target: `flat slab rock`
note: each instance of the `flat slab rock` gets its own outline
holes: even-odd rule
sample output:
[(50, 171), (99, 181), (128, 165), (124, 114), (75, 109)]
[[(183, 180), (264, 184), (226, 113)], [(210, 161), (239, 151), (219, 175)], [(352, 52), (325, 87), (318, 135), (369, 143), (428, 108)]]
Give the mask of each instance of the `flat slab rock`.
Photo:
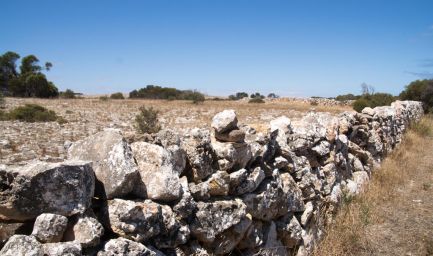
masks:
[(83, 213), (91, 204), (91, 200), (94, 194), (95, 180), (93, 171), (89, 162), (79, 161), (68, 161), (61, 163), (50, 163), (35, 161), (23, 167), (12, 169), (0, 170), (0, 219), (9, 220), (18, 220), (20, 221), (33, 219), (43, 213), (51, 213), (69, 216), (79, 213)]

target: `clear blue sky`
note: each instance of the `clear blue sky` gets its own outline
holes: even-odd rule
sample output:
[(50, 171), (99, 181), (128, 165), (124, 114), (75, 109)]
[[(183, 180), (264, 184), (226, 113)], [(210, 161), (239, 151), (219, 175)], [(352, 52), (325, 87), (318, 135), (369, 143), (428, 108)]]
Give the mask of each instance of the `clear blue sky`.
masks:
[(106, 93), (118, 91), (126, 92), (151, 84), (176, 87), (182, 89), (196, 89), (212, 95), (226, 95), (239, 91), (268, 93), (273, 92), (286, 96), (332, 96), (343, 93), (360, 93), (360, 83), (365, 82), (380, 91), (398, 94), (411, 80), (433, 77), (433, 1), (401, 0), (318, 1), (306, 0), (291, 1), (263, 0), (188, 0), (120, 1), (103, 0), (81, 1), (46, 0), (34, 1), (6, 0), (1, 2), (0, 43), (0, 52), (11, 50), (23, 55), (34, 54), (43, 62), (50, 61), (55, 65), (47, 76), (62, 90), (67, 88), (86, 93)]

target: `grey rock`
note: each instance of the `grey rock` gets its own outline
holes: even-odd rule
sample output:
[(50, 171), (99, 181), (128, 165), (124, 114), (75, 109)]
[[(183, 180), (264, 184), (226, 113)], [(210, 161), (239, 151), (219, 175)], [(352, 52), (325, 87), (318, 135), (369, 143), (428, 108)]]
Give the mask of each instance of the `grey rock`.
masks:
[(236, 130), (232, 130), (225, 133), (221, 133), (215, 132), (215, 138), (220, 141), (223, 142), (237, 142), (239, 143), (244, 141), (245, 139), (245, 133), (243, 130), (235, 129)]
[(298, 221), (295, 216), (288, 214), (276, 222), (276, 224), (278, 236), (285, 247), (289, 248), (293, 248), (297, 246), (301, 243), (302, 239), (302, 233), (303, 229)]
[(188, 226), (178, 221), (177, 217), (170, 207), (166, 205), (162, 205), (161, 208), (162, 209), (163, 223), (162, 229), (160, 234), (154, 238), (154, 242), (157, 247), (161, 249), (162, 248), (174, 248), (179, 245), (184, 244), (188, 241), (190, 235), (190, 231)]
[(115, 256), (119, 255), (138, 256), (157, 256), (157, 253), (144, 245), (140, 243), (136, 242), (120, 237), (121, 238), (112, 239), (107, 242), (104, 246), (102, 251), (98, 252), (97, 256)]
[(232, 110), (225, 110), (221, 112), (220, 112), (213, 117), (211, 127), (215, 129), (215, 131), (219, 133), (223, 133), (234, 129), (237, 128), (237, 122), (238, 122), (235, 111), (231, 109)]
[(241, 222), (241, 221), (246, 215), (246, 206), (240, 199), (236, 199), (232, 201), (225, 200), (209, 202), (210, 203), (202, 202), (198, 202), (197, 205), (198, 210), (190, 226), (191, 232), (196, 239), (203, 242), (208, 243), (214, 242), (217, 236), (226, 230)]
[(261, 220), (268, 221), (287, 214), (290, 212), (295, 212), (302, 211), (304, 206), (302, 202), (302, 195), (295, 182), (292, 177), (287, 173), (279, 174), (275, 171), (273, 177), (262, 182), (258, 189), (255, 193), (251, 193), (243, 195), (243, 200), (247, 207), (247, 211), (252, 214), (253, 217)]
[(109, 199), (116, 197), (122, 197), (132, 192), (138, 175), (138, 170), (132, 155), (130, 147), (119, 131), (114, 129), (106, 129), (83, 140), (75, 142), (68, 150), (68, 157), (71, 159), (77, 159), (81, 160), (92, 161), (92, 166), (97, 179), (102, 183), (104, 191), (97, 191), (98, 194), (105, 193), (105, 196)]
[[(231, 194), (237, 195), (241, 195), (246, 193), (250, 193), (257, 189), (261, 183), (265, 178), (265, 174), (263, 170), (259, 167), (256, 167), (252, 172), (248, 174), (244, 168), (239, 171), (235, 173), (231, 173), (230, 176), (231, 183), (230, 186)], [(245, 170), (245, 172), (244, 172), (241, 170)], [(238, 173), (241, 172), (242, 171), (242, 173)]]
[(285, 133), (287, 134), (292, 132), (291, 120), (287, 117), (285, 116), (281, 116), (276, 119), (272, 120), (270, 123), (270, 131), (273, 132), (276, 130), (280, 129)]
[(88, 216), (80, 216), (76, 222), (70, 227), (68, 229), (65, 233), (65, 241), (74, 241), (80, 243), (83, 248), (93, 247), (98, 245), (104, 233), (104, 229), (102, 225), (98, 221), (98, 220), (92, 217)]
[(193, 197), (192, 196), (190, 191), (188, 187), (188, 182), (186, 177), (185, 176), (180, 178), (180, 181), (182, 188), (183, 191), (181, 200), (175, 205), (173, 206), (173, 210), (179, 218), (183, 219), (187, 219), (190, 216), (195, 212), (197, 208), (197, 204)]
[(212, 167), (213, 161), (213, 155), (214, 153), (210, 141), (210, 134), (208, 130), (202, 129), (193, 129), (185, 135), (181, 143), (182, 147), (186, 152), (189, 166), (190, 169), (187, 174), (193, 181), (198, 182), (206, 178), (214, 172)]
[(112, 231), (118, 235), (139, 242), (144, 242), (148, 239), (157, 235), (161, 232), (161, 227), (163, 224), (162, 210), (160, 205), (149, 200), (139, 201), (134, 201), (118, 199), (108, 200), (108, 215)]
[(48, 163), (35, 161), (27, 165), (16, 169), (0, 170), (0, 181), (5, 189), (0, 192), (0, 219), (13, 220), (26, 220), (33, 219), (43, 213), (51, 213), (69, 216), (79, 213), (83, 213), (91, 204), (91, 200), (94, 194), (95, 182), (94, 174), (91, 167), (90, 163), (81, 161), (68, 161), (61, 163)]
[(251, 159), (252, 155), (250, 146), (246, 143), (234, 143), (226, 142), (228, 143), (221, 142), (214, 140), (212, 143), (212, 147), (215, 153), (218, 158), (219, 169), (223, 171), (229, 171), (233, 169), (238, 169), (246, 167), (248, 163)]
[(33, 230), (32, 235), (36, 237), (40, 242), (45, 243), (53, 243), (60, 242), (66, 229), (68, 223), (68, 219), (61, 215), (45, 213), (38, 216), (35, 221)]
[(306, 225), (312, 216), (314, 208), (313, 203), (310, 201), (305, 204), (305, 210), (302, 215), (301, 218), (301, 223), (304, 227)]
[(73, 242), (67, 242), (53, 243), (49, 243), (43, 244), (44, 255), (51, 256), (65, 256), (63, 255), (72, 256), (79, 256), (83, 255), (82, 252), (82, 247), (80, 243), (75, 241)]
[(183, 170), (185, 162), (185, 155), (181, 153), (184, 151), (177, 146), (175, 146), (171, 152), (158, 145), (152, 144), (145, 142), (136, 142), (131, 144), (132, 151), (138, 165), (141, 182), (136, 186), (139, 186), (136, 193), (144, 190), (148, 198), (156, 200), (171, 201), (179, 199), (181, 195), (181, 187), (179, 179), (179, 175)]
[(38, 242), (35, 237), (31, 236), (19, 235), (13, 235), (8, 241), (0, 251), (0, 255), (5, 256), (15, 256), (19, 255), (32, 256), (44, 256), (44, 251), (41, 243)]

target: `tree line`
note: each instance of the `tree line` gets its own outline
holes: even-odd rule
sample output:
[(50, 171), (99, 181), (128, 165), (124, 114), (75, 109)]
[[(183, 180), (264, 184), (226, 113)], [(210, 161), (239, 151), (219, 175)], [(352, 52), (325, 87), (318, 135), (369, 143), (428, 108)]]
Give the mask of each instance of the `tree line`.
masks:
[[(17, 97), (36, 97), (45, 98), (56, 97), (59, 95), (58, 88), (50, 81), (48, 81), (45, 75), (41, 71), (49, 71), (53, 66), (51, 62), (46, 62), (43, 66), (39, 65), (39, 59), (34, 55), (29, 55), (22, 58), (19, 54), (9, 51), (0, 56), (0, 92), (5, 95)], [(18, 69), (17, 67), (17, 62), (21, 57), (21, 63)]]

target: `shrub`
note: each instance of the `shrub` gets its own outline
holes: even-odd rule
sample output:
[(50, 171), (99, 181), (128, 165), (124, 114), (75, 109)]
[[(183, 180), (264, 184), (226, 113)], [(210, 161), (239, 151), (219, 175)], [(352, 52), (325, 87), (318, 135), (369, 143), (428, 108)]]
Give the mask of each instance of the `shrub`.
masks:
[(373, 107), (382, 106), (388, 106), (397, 98), (393, 96), (393, 95), (385, 93), (376, 93), (372, 94), (365, 94), (353, 102), (352, 106), (357, 112), (361, 112), (363, 108), (368, 107), (375, 108)]
[(270, 98), (272, 98), (275, 99), (280, 97), (274, 93), (269, 93), (267, 97)]
[(433, 109), (433, 79), (426, 79), (424, 80), (419, 80), (412, 82), (408, 85), (406, 86), (404, 92), (403, 90), (399, 96), (400, 99), (405, 100), (412, 100), (419, 101), (423, 102), (425, 112), (431, 112)]
[(265, 103), (265, 101), (261, 98), (253, 98), (249, 100), (248, 103)]
[(65, 91), (60, 93), (60, 97), (66, 99), (72, 99), (76, 98), (75, 93), (75, 92), (70, 89), (68, 89)]
[(232, 100), (237, 100), (245, 98), (245, 97), (249, 97), (248, 93), (242, 92), (238, 92), (234, 95), (229, 95), (229, 99)]
[(202, 103), (205, 101), (205, 96), (202, 94), (196, 91), (194, 91), (190, 97), (191, 97), (193, 104), (197, 104)]
[(155, 110), (151, 107), (147, 108), (145, 106), (141, 106), (139, 109), (140, 113), (136, 115), (135, 120), (135, 126), (136, 130), (140, 133), (154, 133), (158, 132), (161, 128), (158, 118), (159, 111)]
[(124, 97), (122, 93), (120, 92), (116, 92), (118, 93), (114, 93), (110, 95), (110, 98), (113, 99), (124, 99)]
[(49, 110), (39, 105), (33, 104), (27, 104), (24, 106), (20, 106), (12, 110), (8, 113), (6, 113), (7, 119), (13, 120), (17, 120), (27, 122), (46, 122), (55, 121), (59, 120), (59, 116), (57, 116), (55, 112), (51, 110)]
[(339, 96), (335, 97), (335, 100), (340, 101), (356, 100), (357, 99), (361, 97), (361, 96), (350, 94), (346, 94), (344, 95), (337, 95)]
[(369, 103), (367, 99), (363, 98), (359, 98), (361, 99), (357, 99), (354, 103), (353, 101), (352, 107), (353, 107), (355, 111), (360, 112), (366, 107), (368, 107), (370, 103)]
[(146, 87), (138, 90), (134, 90), (129, 93), (129, 97), (132, 98), (156, 99), (179, 100), (194, 100), (196, 94), (202, 94), (196, 91), (188, 90), (179, 90), (175, 88), (163, 87), (151, 85), (147, 85)]
[(250, 98), (254, 99), (255, 98), (263, 99), (266, 97), (262, 95), (261, 94), (257, 92), (255, 93), (250, 95)]
[(109, 97), (108, 99), (108, 96), (104, 95), (105, 96), (101, 96), (100, 95), (99, 100), (104, 101), (108, 101)]
[(314, 99), (310, 101), (310, 105), (313, 106), (318, 106), (319, 104), (317, 99)]

